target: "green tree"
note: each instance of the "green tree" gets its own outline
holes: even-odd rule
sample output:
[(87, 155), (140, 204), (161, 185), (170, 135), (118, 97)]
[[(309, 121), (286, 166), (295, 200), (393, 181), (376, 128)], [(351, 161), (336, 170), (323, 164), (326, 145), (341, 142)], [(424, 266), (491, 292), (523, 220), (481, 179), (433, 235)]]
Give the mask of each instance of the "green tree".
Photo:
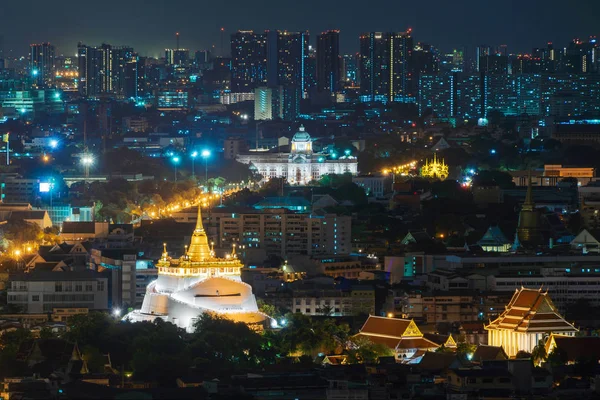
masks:
[(277, 309), (274, 305), (267, 303), (262, 299), (258, 299), (257, 302), (258, 309), (265, 314), (275, 318), (278, 314), (278, 310)]
[(519, 351), (518, 351), (515, 357), (517, 359), (525, 359), (532, 358), (532, 354), (528, 352), (521, 350)]
[(468, 356), (470, 353), (471, 355), (476, 351), (477, 347), (476, 345), (472, 344), (463, 341), (457, 343), (457, 349), (456, 351), (458, 355)]
[(85, 361), (90, 372), (95, 373), (103, 373), (105, 364), (105, 357), (100, 350), (96, 347), (89, 345), (82, 348), (82, 356)]
[(450, 348), (446, 347), (443, 343), (440, 347), (435, 350), (435, 352), (446, 353), (453, 353), (454, 351)]
[(533, 348), (531, 353), (531, 357), (535, 365), (539, 365), (546, 360), (548, 356), (546, 352), (545, 343), (543, 339), (540, 339), (537, 345)]
[(40, 331), (40, 339), (48, 339), (55, 338), (56, 336), (54, 332), (49, 328), (47, 327), (43, 327)]
[(348, 362), (353, 364), (356, 363), (375, 363), (381, 357), (394, 355), (394, 351), (386, 345), (374, 343), (365, 337), (360, 336), (350, 339), (351, 344), (348, 353)]
[(262, 336), (250, 329), (245, 323), (235, 322), (219, 316), (206, 313), (199, 317), (194, 326), (195, 330), (191, 338), (190, 354), (197, 363), (201, 362), (216, 368), (230, 368), (234, 369), (248, 367), (255, 367), (259, 364), (266, 361), (264, 357), (266, 353)]

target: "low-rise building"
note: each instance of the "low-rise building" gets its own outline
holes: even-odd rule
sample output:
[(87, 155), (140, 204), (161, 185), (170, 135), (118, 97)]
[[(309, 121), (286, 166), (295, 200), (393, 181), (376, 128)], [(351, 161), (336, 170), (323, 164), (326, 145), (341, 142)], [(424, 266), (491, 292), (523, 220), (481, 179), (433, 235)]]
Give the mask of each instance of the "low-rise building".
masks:
[(413, 320), (379, 317), (371, 315), (370, 316), (355, 337), (360, 337), (365, 338), (375, 343), (382, 344), (388, 347), (394, 351), (396, 359), (402, 361), (408, 360), (416, 356), (419, 351), (421, 354), (427, 351), (434, 351), (441, 346), (425, 338)]
[(539, 289), (532, 289), (523, 288), (517, 290), (501, 315), (484, 327), (488, 332), (488, 344), (494, 346), (502, 346), (508, 355), (513, 357), (520, 351), (531, 352), (545, 336), (553, 333), (569, 336), (574, 336), (578, 329), (564, 319), (559, 313), (547, 292), (543, 292)]
[(350, 290), (330, 289), (293, 289), (291, 300), (292, 301), (291, 308), (293, 312), (314, 316), (318, 315), (339, 316), (355, 316), (363, 314), (373, 314), (375, 311), (375, 292), (372, 287), (365, 285), (355, 285)]
[(110, 275), (112, 288), (110, 301), (111, 307), (132, 307), (137, 303), (136, 289), (137, 273), (136, 269), (137, 259), (137, 250), (129, 249), (125, 250), (117, 249), (92, 249), (90, 256), (90, 267), (100, 272), (105, 272)]
[(391, 190), (391, 183), (389, 177), (384, 176), (370, 175), (360, 175), (352, 178), (352, 182), (365, 190), (365, 192), (368, 196), (379, 197), (383, 197), (386, 191), (386, 182), (389, 182), (390, 184), (389, 190)]
[(56, 308), (86, 308), (90, 310), (109, 310), (109, 278), (104, 274), (89, 270), (81, 271), (52, 272), (44, 271), (35, 271), (28, 273), (18, 273), (9, 275), (10, 285), (7, 290), (7, 304), (22, 308), (24, 312), (34, 314), (47, 313)]
[(244, 249), (241, 254), (247, 262), (261, 262), (270, 254), (275, 254), (284, 258), (295, 255), (345, 255), (351, 253), (351, 217), (327, 213), (321, 211), (310, 213), (299, 213), (290, 211), (284, 208), (257, 210), (248, 209), (240, 212), (225, 208), (211, 210), (211, 225), (217, 227), (216, 248), (231, 248), (232, 244), (236, 244)]

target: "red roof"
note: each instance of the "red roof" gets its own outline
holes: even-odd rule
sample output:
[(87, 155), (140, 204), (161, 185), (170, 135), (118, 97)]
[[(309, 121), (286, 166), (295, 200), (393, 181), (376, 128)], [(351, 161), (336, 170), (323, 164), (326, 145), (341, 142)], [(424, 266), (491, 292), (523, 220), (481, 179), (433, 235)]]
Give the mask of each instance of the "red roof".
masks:
[(504, 312), (495, 320), (485, 327), (489, 330), (499, 329), (525, 332), (529, 331), (534, 332), (576, 332), (577, 330), (574, 326), (566, 321), (558, 312), (548, 294), (538, 289), (533, 289), (521, 288), (521, 290), (517, 290), (509, 302)]
[(552, 337), (557, 348), (563, 351), (569, 361), (574, 361), (586, 359), (600, 360), (600, 337), (591, 336), (581, 337), (574, 337), (554, 335)]
[(365, 334), (374, 334), (400, 338), (404, 333), (412, 321), (413, 320), (369, 316), (369, 317), (363, 326), (360, 330), (360, 333)]

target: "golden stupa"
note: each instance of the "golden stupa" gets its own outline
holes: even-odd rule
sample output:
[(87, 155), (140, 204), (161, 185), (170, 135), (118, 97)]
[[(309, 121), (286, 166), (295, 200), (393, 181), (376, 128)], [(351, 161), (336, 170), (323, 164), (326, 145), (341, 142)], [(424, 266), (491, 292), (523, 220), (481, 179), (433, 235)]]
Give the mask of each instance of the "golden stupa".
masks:
[(185, 254), (177, 259), (169, 258), (165, 243), (164, 251), (161, 258), (157, 264), (159, 275), (167, 275), (179, 277), (202, 277), (206, 278), (223, 276), (228, 277), (239, 277), (243, 266), (235, 251), (236, 249), (234, 243), (232, 253), (225, 258), (216, 258), (214, 251), (209, 245), (208, 238), (202, 224), (202, 219), (201, 208), (199, 205), (196, 226), (192, 235), (190, 245), (186, 247)]
[(213, 249), (209, 245), (208, 238), (203, 227), (201, 209), (199, 205), (197, 223), (192, 235), (190, 244), (180, 258), (169, 258), (165, 243), (162, 256), (157, 264), (158, 279), (148, 285), (141, 309), (130, 312), (123, 318), (132, 322), (151, 321), (159, 317), (189, 331), (193, 331), (195, 322), (202, 313), (213, 313), (238, 322), (243, 322), (259, 329), (269, 317), (263, 313), (259, 312), (255, 297), (252, 292), (252, 287), (241, 280), (241, 269), (243, 265), (237, 256), (234, 245), (232, 253), (224, 258), (217, 258)]

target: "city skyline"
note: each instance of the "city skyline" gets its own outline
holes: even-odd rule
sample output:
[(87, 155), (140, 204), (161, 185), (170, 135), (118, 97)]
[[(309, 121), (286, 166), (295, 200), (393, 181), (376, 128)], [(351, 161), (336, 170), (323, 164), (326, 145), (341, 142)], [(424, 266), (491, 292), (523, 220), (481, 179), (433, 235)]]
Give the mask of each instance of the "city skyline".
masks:
[[(0, 18), (5, 54), (12, 50), (15, 56), (25, 56), (30, 43), (51, 42), (57, 47), (57, 54), (74, 55), (78, 41), (93, 44), (107, 43), (132, 46), (142, 55), (157, 57), (162, 56), (165, 48), (175, 47), (175, 32), (181, 33), (181, 47), (193, 50), (213, 48), (216, 54), (229, 54), (229, 35), (240, 29), (260, 32), (266, 30), (310, 31), (312, 46), (319, 33), (330, 29), (340, 30), (340, 49), (342, 53), (354, 53), (358, 51), (360, 33), (375, 31), (404, 31), (412, 27), (416, 41), (426, 42), (445, 51), (457, 47), (472, 47), (484, 44), (494, 46), (506, 44), (510, 53), (527, 52), (550, 41), (564, 47), (570, 39), (578, 37), (583, 40), (597, 33), (594, 16), (600, 14), (600, 4), (587, 1), (567, 4), (558, 0), (521, 3), (511, 2), (497, 7), (470, 0), (463, 1), (461, 7), (438, 0), (429, 3), (426, 10), (415, 4), (375, 4), (367, 10), (355, 0), (340, 8), (310, 0), (299, 7), (283, 2), (267, 1), (261, 9), (252, 8), (239, 1), (211, 4), (209, 9), (190, 1), (179, 2), (177, 8), (162, 0), (134, 0), (125, 4), (112, 0), (106, 0), (101, 9), (94, 9), (91, 3), (65, 0), (60, 8), (52, 4), (39, 3), (34, 10), (26, 9), (24, 4), (4, 4)], [(79, 10), (75, 19), (65, 9)], [(185, 16), (198, 14), (198, 18), (181, 18)]]

